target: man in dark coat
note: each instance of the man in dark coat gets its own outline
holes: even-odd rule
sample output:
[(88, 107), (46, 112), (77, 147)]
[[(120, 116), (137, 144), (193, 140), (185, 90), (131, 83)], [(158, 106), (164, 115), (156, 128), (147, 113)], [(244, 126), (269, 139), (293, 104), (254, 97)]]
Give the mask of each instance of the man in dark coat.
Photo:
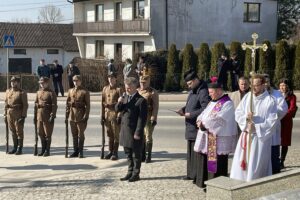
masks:
[(120, 145), (124, 147), (124, 151), (127, 156), (128, 166), (128, 172), (126, 176), (119, 180), (123, 181), (129, 180), (127, 181), (131, 182), (137, 181), (141, 178), (139, 177), (140, 171), (142, 154), (144, 137), (144, 128), (146, 124), (147, 118), (147, 103), (145, 99), (137, 92), (137, 88), (139, 83), (137, 79), (133, 77), (127, 77), (124, 82), (126, 93), (118, 99), (118, 102), (115, 107), (117, 112), (121, 112), (122, 114), (121, 122), (120, 141)]
[(227, 83), (228, 79), (228, 75), (227, 73), (230, 69), (231, 68), (231, 64), (224, 52), (221, 57), (218, 61), (218, 83), (221, 84), (224, 91), (228, 91)]
[(62, 83), (62, 79), (63, 69), (62, 65), (59, 65), (57, 60), (54, 60), (53, 63), (54, 66), (51, 69), (51, 73), (53, 81), (54, 89), (57, 96), (58, 96), (58, 86), (60, 91), (60, 92), (63, 97), (64, 95), (64, 91)]
[(187, 141), (187, 176), (183, 179), (188, 180), (192, 180), (195, 184), (196, 178), (196, 160), (198, 160), (197, 155), (194, 151), (194, 146), (197, 134), (198, 128), (196, 124), (197, 117), (201, 114), (208, 104), (210, 100), (209, 94), (208, 93), (208, 89), (207, 85), (205, 81), (199, 79), (196, 72), (192, 70), (185, 73), (184, 78), (190, 90), (187, 101), (186, 105), (184, 107), (177, 111), (178, 114), (185, 117), (185, 126), (186, 124), (185, 138)]
[(80, 75), (80, 71), (78, 67), (74, 65), (74, 62), (70, 62), (67, 68), (67, 72), (69, 85), (69, 88), (74, 88), (73, 77), (73, 76), (78, 75)]

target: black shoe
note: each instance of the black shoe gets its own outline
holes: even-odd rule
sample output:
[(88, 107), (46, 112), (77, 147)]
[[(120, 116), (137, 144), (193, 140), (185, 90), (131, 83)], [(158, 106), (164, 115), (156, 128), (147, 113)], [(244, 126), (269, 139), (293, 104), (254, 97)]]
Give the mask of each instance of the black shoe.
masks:
[(128, 179), (129, 182), (133, 182), (141, 180), (139, 179), (141, 178), (137, 175), (135, 175)]
[(181, 179), (183, 180), (192, 180), (192, 178), (186, 176)]
[(122, 181), (126, 181), (129, 180), (132, 176), (132, 174), (128, 174), (124, 177), (119, 179)]
[(194, 184), (196, 184), (196, 179), (195, 179), (191, 182)]
[(22, 147), (18, 147), (17, 152), (16, 150), (15, 155), (21, 155), (22, 153)]
[(45, 154), (44, 152), (43, 157), (46, 157), (50, 156), (50, 152), (49, 151), (45, 151)]
[(15, 154), (17, 152), (17, 148), (13, 148), (13, 150), (7, 153), (10, 154)]
[(83, 151), (79, 151), (78, 157), (80, 158), (84, 158), (83, 153)]
[(117, 160), (118, 160), (118, 155), (114, 155), (116, 154), (112, 155), (110, 159), (114, 161)]
[(69, 157), (69, 158), (73, 158), (78, 157), (79, 152), (73, 152)]
[(111, 159), (112, 155), (113, 155), (112, 152), (110, 152), (103, 158), (106, 159)]
[(145, 163), (151, 163), (151, 158), (152, 157), (148, 156), (145, 161)]
[(285, 162), (281, 162), (280, 165), (280, 169), (284, 169), (285, 168), (284, 163)]

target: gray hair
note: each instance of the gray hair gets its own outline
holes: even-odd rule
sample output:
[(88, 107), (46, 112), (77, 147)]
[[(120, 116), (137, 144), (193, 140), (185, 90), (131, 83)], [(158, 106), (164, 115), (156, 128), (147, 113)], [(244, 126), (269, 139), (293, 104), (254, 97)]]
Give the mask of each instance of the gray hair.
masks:
[(124, 81), (125, 84), (128, 85), (133, 85), (137, 87), (138, 87), (139, 83), (137, 79), (134, 77), (127, 77)]

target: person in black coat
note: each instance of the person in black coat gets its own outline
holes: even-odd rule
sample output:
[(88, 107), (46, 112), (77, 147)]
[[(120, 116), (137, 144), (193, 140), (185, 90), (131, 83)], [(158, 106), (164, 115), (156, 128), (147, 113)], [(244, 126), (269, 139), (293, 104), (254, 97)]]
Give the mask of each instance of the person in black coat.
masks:
[(60, 91), (60, 92), (63, 97), (64, 95), (64, 91), (62, 83), (62, 79), (63, 69), (62, 65), (59, 65), (57, 60), (54, 60), (53, 63), (54, 66), (51, 69), (51, 76), (52, 74), (53, 83), (56, 95), (58, 96), (58, 86)]
[(239, 89), (238, 82), (241, 72), (240, 62), (239, 61), (236, 53), (233, 53), (230, 60), (231, 70), (230, 68), (231, 77), (232, 91), (235, 91)]
[(71, 62), (70, 62), (67, 68), (68, 80), (69, 84), (69, 88), (73, 88), (74, 86), (73, 80), (73, 76), (78, 75), (80, 75), (80, 71), (78, 67), (73, 64), (75, 63)]
[(228, 91), (227, 83), (228, 79), (228, 75), (227, 72), (230, 71), (231, 67), (231, 62), (230, 62), (224, 52), (221, 57), (218, 61), (218, 80), (217, 82), (222, 85), (222, 87), (224, 91)]
[(192, 180), (195, 184), (196, 178), (196, 160), (198, 160), (197, 156), (198, 156), (196, 152), (194, 152), (194, 146), (198, 130), (196, 123), (197, 118), (207, 106), (210, 100), (209, 94), (208, 93), (208, 89), (207, 85), (205, 81), (199, 79), (196, 72), (191, 70), (186, 72), (184, 76), (185, 81), (189, 87), (190, 91), (188, 96), (186, 105), (184, 107), (177, 111), (178, 114), (185, 117), (185, 123), (186, 127), (185, 132), (185, 138), (187, 141), (187, 176), (183, 178), (186, 180)]
[(137, 92), (137, 88), (139, 83), (137, 79), (133, 77), (127, 77), (124, 82), (126, 93), (124, 93), (122, 97), (119, 98), (115, 108), (117, 112), (121, 112), (121, 120), (120, 141), (120, 145), (124, 147), (124, 151), (127, 156), (128, 166), (128, 172), (126, 176), (119, 180), (123, 181), (129, 180), (127, 181), (131, 182), (137, 181), (141, 178), (139, 177), (141, 164), (143, 145), (144, 147), (144, 128), (146, 124), (147, 116), (147, 103), (145, 99)]

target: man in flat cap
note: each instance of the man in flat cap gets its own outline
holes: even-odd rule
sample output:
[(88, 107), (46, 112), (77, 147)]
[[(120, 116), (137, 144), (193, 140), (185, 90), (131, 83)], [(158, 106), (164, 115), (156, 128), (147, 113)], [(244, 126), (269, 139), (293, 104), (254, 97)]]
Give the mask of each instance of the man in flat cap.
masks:
[(198, 131), (197, 138), (195, 143), (194, 150), (198, 153), (198, 157), (196, 171), (197, 172), (196, 181), (198, 187), (205, 188), (204, 182), (209, 179), (221, 176), (227, 176), (228, 172), (228, 154), (234, 152), (237, 132), (237, 128), (234, 116), (235, 109), (234, 108), (234, 104), (227, 94), (224, 94), (220, 83), (209, 83), (208, 88), (209, 94), (212, 100), (198, 117), (197, 120)]
[(178, 114), (185, 117), (185, 123), (186, 127), (185, 132), (185, 138), (187, 141), (187, 176), (183, 179), (188, 180), (193, 180), (194, 184), (196, 181), (196, 165), (197, 155), (193, 150), (197, 134), (198, 128), (196, 124), (196, 120), (198, 116), (199, 116), (209, 103), (210, 99), (206, 82), (198, 78), (197, 74), (194, 70), (190, 70), (184, 74), (184, 78), (190, 90), (188, 96), (186, 105), (184, 107), (177, 111)]
[(13, 143), (14, 146), (12, 151), (9, 152), (9, 154), (14, 154), (18, 155), (22, 154), (23, 143), (24, 135), (24, 124), (27, 113), (28, 106), (27, 93), (21, 89), (20, 88), (20, 78), (16, 77), (12, 77), (11, 80), (11, 88), (6, 91), (5, 97), (4, 120), (8, 122), (9, 129), (10, 129), (12, 133)]
[(87, 122), (89, 118), (90, 108), (90, 95), (89, 91), (82, 86), (82, 81), (80, 75), (74, 75), (73, 78), (74, 88), (69, 89), (66, 104), (66, 117), (65, 119), (66, 123), (69, 119), (70, 121), (70, 125), (73, 138), (73, 143), (74, 151), (70, 156), (70, 158), (76, 157), (83, 158), (83, 153), (84, 143), (85, 137), (84, 132), (87, 126)]
[(107, 136), (109, 139), (109, 152), (105, 157), (105, 159), (117, 160), (118, 158), (119, 138), (120, 124), (120, 115), (121, 113), (115, 111), (115, 106), (118, 101), (119, 97), (121, 97), (123, 93), (123, 90), (119, 87), (117, 85), (117, 75), (113, 72), (109, 72), (108, 76), (108, 80), (109, 84), (103, 88), (102, 95), (102, 99), (101, 120), (101, 125), (105, 125), (107, 132)]
[(35, 113), (36, 119), (34, 119), (37, 123), (37, 127), (41, 142), (42, 151), (37, 155), (39, 156), (43, 156), (45, 157), (50, 156), (50, 151), (52, 136), (54, 125), (54, 119), (56, 118), (57, 106), (57, 98), (56, 94), (50, 87), (50, 79), (47, 77), (41, 77), (39, 81), (40, 86), (40, 90), (37, 93), (35, 101)]
[(149, 163), (151, 162), (151, 158), (153, 142), (152, 134), (157, 123), (157, 117), (159, 105), (159, 97), (158, 93), (154, 88), (150, 87), (150, 76), (147, 74), (142, 72), (142, 74), (140, 77), (140, 87), (138, 90), (139, 94), (145, 98), (147, 102), (147, 106), (148, 110), (147, 115), (147, 120), (145, 128), (144, 127), (145, 143), (142, 157), (142, 161), (146, 161), (144, 162)]

